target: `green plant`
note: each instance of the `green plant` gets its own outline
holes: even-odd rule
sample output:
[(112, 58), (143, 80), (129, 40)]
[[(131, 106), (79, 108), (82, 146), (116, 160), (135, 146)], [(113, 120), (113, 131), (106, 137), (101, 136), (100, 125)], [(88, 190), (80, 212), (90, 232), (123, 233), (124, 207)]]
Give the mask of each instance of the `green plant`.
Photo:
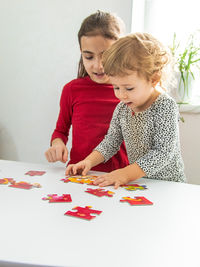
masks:
[(181, 87), (183, 87), (183, 92), (181, 101), (178, 103), (183, 104), (185, 105), (184, 100), (187, 95), (188, 98), (189, 94), (189, 89), (190, 91), (189, 84), (190, 84), (189, 79), (195, 79), (194, 69), (199, 69), (200, 71), (200, 38), (199, 36), (200, 30), (199, 30), (195, 32), (191, 34), (190, 34), (187, 40), (186, 45), (181, 47), (181, 42), (176, 40), (178, 39), (177, 38), (176, 33), (174, 33), (172, 47), (170, 47), (173, 56), (175, 60), (175, 65), (178, 69), (180, 73), (180, 77), (178, 85), (178, 89), (180, 93)]

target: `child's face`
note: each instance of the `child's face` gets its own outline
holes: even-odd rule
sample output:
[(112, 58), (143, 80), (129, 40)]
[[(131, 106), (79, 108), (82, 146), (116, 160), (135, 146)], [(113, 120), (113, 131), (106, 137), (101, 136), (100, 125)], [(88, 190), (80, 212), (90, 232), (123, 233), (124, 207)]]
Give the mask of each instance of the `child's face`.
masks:
[(92, 80), (98, 83), (109, 83), (109, 79), (107, 75), (104, 74), (104, 71), (102, 63), (102, 56), (103, 52), (109, 48), (115, 41), (110, 39), (107, 39), (99, 35), (97, 36), (85, 36), (81, 37), (81, 52), (84, 66), (88, 74)]
[(110, 77), (110, 81), (113, 85), (115, 94), (118, 99), (126, 104), (134, 111), (142, 111), (146, 109), (150, 105), (155, 93), (155, 88), (153, 87), (153, 83), (152, 81), (148, 81), (143, 77), (138, 75), (137, 71), (133, 71), (129, 73), (131, 74), (122, 77), (118, 76), (114, 76)]

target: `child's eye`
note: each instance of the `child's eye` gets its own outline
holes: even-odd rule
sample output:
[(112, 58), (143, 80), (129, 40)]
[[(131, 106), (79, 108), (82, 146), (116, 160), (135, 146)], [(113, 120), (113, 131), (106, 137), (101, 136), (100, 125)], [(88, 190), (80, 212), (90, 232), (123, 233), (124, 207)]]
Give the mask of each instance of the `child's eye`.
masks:
[(119, 87), (114, 87), (114, 90), (119, 90)]
[(126, 88), (127, 91), (131, 91), (135, 88), (133, 87), (131, 88)]
[(92, 56), (88, 57), (84, 57), (86, 58), (84, 59), (91, 60), (94, 58)]

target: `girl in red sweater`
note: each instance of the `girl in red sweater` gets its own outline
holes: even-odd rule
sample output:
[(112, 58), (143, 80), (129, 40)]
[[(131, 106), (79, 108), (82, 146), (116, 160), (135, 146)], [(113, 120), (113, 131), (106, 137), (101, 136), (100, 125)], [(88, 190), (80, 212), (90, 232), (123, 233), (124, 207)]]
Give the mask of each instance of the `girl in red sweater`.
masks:
[[(109, 82), (109, 77), (105, 75), (102, 63), (102, 53), (106, 50), (119, 38), (123, 31), (124, 25), (121, 19), (114, 15), (106, 12), (98, 11), (91, 15), (84, 20), (79, 30), (78, 37), (81, 53), (81, 58), (79, 63), (78, 78), (73, 80), (64, 86), (60, 101), (60, 111), (55, 129), (52, 135), (51, 142), (51, 146), (45, 153), (46, 158), (50, 162), (60, 161), (65, 163), (69, 160), (68, 164), (76, 163), (83, 159), (103, 140), (104, 136), (107, 132), (112, 115), (115, 108), (119, 101), (115, 96), (112, 85)], [(104, 164), (99, 164), (92, 170), (108, 172), (127, 166), (128, 162), (127, 156), (124, 144), (122, 144), (120, 150), (108, 161)], [(72, 125), (72, 146), (69, 157), (66, 145), (68, 139), (69, 131)]]

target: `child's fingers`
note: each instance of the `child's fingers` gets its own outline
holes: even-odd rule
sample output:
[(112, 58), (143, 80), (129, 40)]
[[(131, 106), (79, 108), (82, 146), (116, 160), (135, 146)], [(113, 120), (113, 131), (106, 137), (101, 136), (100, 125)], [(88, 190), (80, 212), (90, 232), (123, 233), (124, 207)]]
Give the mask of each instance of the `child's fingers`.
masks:
[(105, 176), (100, 176), (95, 179), (94, 184), (101, 186), (99, 187), (107, 186), (111, 184), (112, 184), (109, 180), (108, 178), (107, 180)]
[(80, 162), (80, 163), (75, 164), (73, 167), (73, 173), (74, 175), (82, 173), (80, 174), (84, 174), (83, 173), (84, 166), (83, 163)]
[(51, 159), (51, 162), (56, 162), (56, 151), (52, 149), (51, 149), (49, 154)]
[(54, 158), (53, 151), (50, 149), (48, 149), (45, 153), (45, 155), (48, 161), (50, 162), (54, 162)]
[(52, 162), (52, 159), (50, 154), (49, 151), (46, 151), (45, 154), (45, 156), (48, 162)]
[(66, 149), (63, 154), (62, 162), (65, 163), (67, 162), (68, 156), (68, 150)]
[(120, 182), (116, 181), (114, 185), (114, 189), (118, 189), (120, 185)]
[(103, 181), (103, 182), (99, 184), (99, 188), (100, 187), (108, 186), (112, 184), (110, 181), (107, 180)]
[(77, 174), (77, 166), (75, 164), (72, 168), (72, 172), (74, 176), (75, 175)]
[(87, 174), (90, 169), (89, 167), (85, 166), (85, 167), (82, 172), (82, 175), (87, 175)]
[(61, 148), (56, 148), (55, 153), (55, 160), (57, 161), (61, 161), (62, 163), (63, 158), (62, 160), (62, 156), (63, 152)]
[(79, 174), (86, 175), (90, 169), (91, 168), (82, 162), (80, 162), (76, 164), (71, 164), (67, 166), (66, 171), (66, 175), (70, 175), (68, 174), (74, 175)]
[(71, 164), (67, 166), (65, 174), (68, 175), (72, 175), (73, 169), (74, 164)]
[(94, 183), (96, 185), (98, 185), (104, 181), (106, 179), (102, 176), (97, 176), (99, 177), (95, 178)]

